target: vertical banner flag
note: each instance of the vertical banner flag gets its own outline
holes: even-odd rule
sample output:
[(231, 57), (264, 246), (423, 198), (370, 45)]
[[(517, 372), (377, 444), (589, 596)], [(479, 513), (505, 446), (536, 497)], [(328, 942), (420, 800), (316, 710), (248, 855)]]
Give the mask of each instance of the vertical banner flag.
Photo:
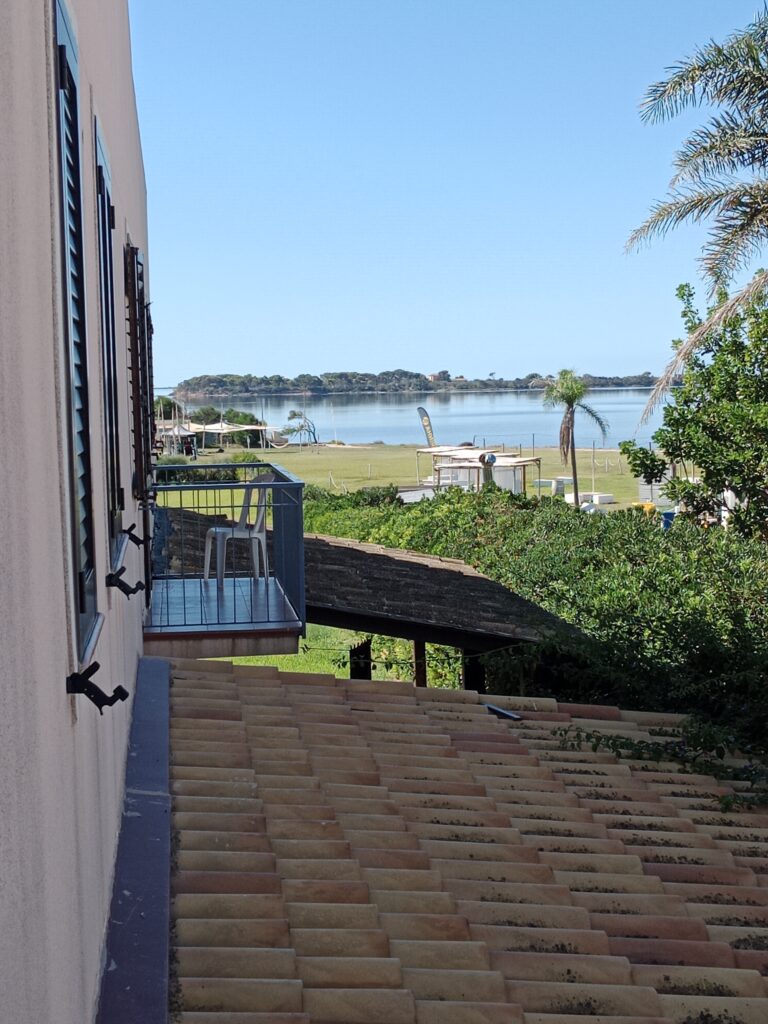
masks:
[(416, 407), (426, 436), (428, 447), (435, 447), (437, 444), (432, 427), (430, 418), (426, 410), (422, 407)]

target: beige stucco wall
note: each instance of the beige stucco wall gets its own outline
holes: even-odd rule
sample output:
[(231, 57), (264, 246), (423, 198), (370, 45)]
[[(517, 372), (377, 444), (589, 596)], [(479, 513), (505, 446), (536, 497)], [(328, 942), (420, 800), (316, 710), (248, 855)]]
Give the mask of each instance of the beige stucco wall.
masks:
[[(66, 435), (55, 124), (54, 0), (4, 0), (0, 7), (0, 537), (0, 1019), (20, 1024), (84, 1024), (93, 1019), (120, 815), (130, 701), (106, 710), (102, 718), (87, 698), (66, 696), (64, 679), (75, 669)], [(135, 243), (146, 249), (146, 202), (130, 66), (126, 0), (68, 0), (79, 49), (90, 391), (98, 603), (106, 618), (94, 655), (102, 667), (95, 680), (108, 692), (120, 682), (132, 691), (141, 644), (142, 599), (106, 590), (107, 554), (96, 247), (92, 114), (97, 113), (110, 158), (115, 208), (115, 290), (123, 417), (121, 467), (128, 504), (124, 522), (141, 522), (131, 503), (127, 356), (124, 339), (122, 248), (128, 229)], [(127, 581), (141, 577), (141, 552), (131, 544), (126, 555)]]

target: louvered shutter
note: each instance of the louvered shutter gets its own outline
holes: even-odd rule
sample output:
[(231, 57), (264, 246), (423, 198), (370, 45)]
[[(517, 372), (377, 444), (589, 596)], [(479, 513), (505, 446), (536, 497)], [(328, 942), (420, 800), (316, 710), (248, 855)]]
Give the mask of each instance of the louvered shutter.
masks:
[[(146, 294), (145, 270), (143, 256), (138, 248), (130, 244), (125, 247), (125, 286), (129, 343), (132, 407), (133, 458), (133, 494), (142, 507), (143, 536), (151, 536), (151, 507), (153, 499), (153, 469), (152, 454), (155, 429), (152, 381), (152, 325)], [(145, 602), (148, 608), (151, 600), (152, 572), (150, 546), (144, 545), (144, 563)]]
[(141, 251), (133, 245), (127, 245), (125, 252), (126, 295), (129, 338), (132, 402), (132, 424), (134, 461), (133, 494), (140, 502), (146, 503), (150, 500), (153, 483), (152, 447), (154, 436), (154, 418), (152, 380), (152, 357), (151, 346), (152, 328), (146, 296), (144, 260)]
[(122, 512), (124, 508), (124, 497), (121, 484), (117, 354), (114, 309), (114, 286), (112, 234), (114, 227), (114, 210), (111, 200), (111, 177), (98, 126), (95, 124), (96, 152), (97, 214), (102, 355), (107, 498), (108, 534), (111, 561), (114, 568), (124, 538), (122, 531)]
[(65, 326), (68, 350), (70, 426), (73, 502), (73, 542), (77, 580), (78, 650), (82, 657), (96, 618), (96, 580), (94, 554), (86, 325), (80, 148), (77, 53), (72, 35), (61, 8), (57, 7), (59, 139), (63, 244), (63, 289), (65, 297)]

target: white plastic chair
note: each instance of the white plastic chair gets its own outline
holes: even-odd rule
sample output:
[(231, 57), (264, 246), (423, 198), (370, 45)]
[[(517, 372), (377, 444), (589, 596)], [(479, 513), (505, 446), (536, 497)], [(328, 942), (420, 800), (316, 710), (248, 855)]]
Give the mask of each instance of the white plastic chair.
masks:
[[(265, 579), (269, 576), (266, 527), (267, 488), (258, 485), (274, 481), (272, 474), (259, 477), (258, 481), (245, 484), (243, 503), (237, 525), (231, 526), (215, 526), (210, 528), (206, 535), (204, 569), (204, 579), (208, 580), (213, 539), (216, 539), (216, 574), (218, 587), (223, 587), (227, 542), (231, 539), (249, 539), (254, 575), (255, 579), (259, 577), (259, 557), (260, 555)], [(248, 523), (253, 492), (257, 492), (255, 522)]]

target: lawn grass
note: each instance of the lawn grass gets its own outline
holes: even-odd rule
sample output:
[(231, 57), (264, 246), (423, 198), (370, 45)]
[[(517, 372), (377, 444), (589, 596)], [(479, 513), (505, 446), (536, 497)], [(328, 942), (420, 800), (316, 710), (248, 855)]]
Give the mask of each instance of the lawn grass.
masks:
[(233, 659), (236, 664), (247, 664), (271, 666), (288, 671), (331, 674), (341, 678), (349, 678), (348, 665), (339, 665), (339, 659), (347, 654), (356, 634), (350, 630), (337, 629), (308, 623), (306, 639), (299, 641), (299, 653), (286, 655), (245, 656)]
[[(232, 660), (235, 664), (246, 665), (272, 666), (285, 671), (329, 674), (341, 679), (349, 679), (349, 651), (361, 638), (361, 634), (350, 630), (307, 624), (307, 637), (299, 643), (298, 654), (282, 655), (257, 655), (215, 660)], [(412, 647), (410, 641), (387, 637), (375, 637), (371, 675), (373, 680), (397, 680), (405, 682), (413, 682)], [(428, 644), (426, 650), (430, 686), (460, 688), (460, 665), (453, 649)], [(445, 652), (450, 650), (455, 656), (451, 667), (447, 667)]]
[[(306, 638), (299, 642), (299, 650), (298, 654), (286, 655), (245, 656), (233, 659), (236, 664), (247, 664), (271, 666), (289, 671), (330, 674), (340, 678), (349, 678), (349, 649), (359, 641), (360, 636), (353, 631), (312, 624), (308, 624)], [(404, 666), (402, 672), (388, 670), (383, 664), (374, 663), (372, 673), (374, 679), (400, 678), (410, 681), (411, 675), (410, 665)]]
[[(334, 446), (290, 447), (265, 453), (267, 457), (307, 483), (318, 485), (336, 493), (392, 483), (401, 486), (415, 486), (417, 482), (416, 463), (417, 446), (404, 445)], [(621, 507), (638, 500), (638, 484), (616, 449), (599, 449), (594, 453), (595, 467), (595, 490), (612, 493)], [(570, 475), (570, 469), (562, 465), (558, 450), (553, 448), (537, 448), (536, 455), (542, 458), (541, 475), (543, 479)], [(593, 453), (591, 449), (577, 449), (577, 463), (580, 491), (592, 490), (592, 465)], [(429, 458), (421, 456), (422, 473), (429, 473)], [(529, 473), (529, 491), (536, 493), (531, 485), (536, 478), (534, 473)], [(530, 448), (523, 448), (522, 455), (532, 455)], [(260, 456), (254, 451), (254, 459)]]
[[(633, 477), (620, 453), (615, 449), (596, 449), (594, 453), (594, 490), (611, 493), (620, 505), (625, 506), (638, 500), (638, 480)], [(557, 476), (570, 476), (570, 468), (563, 466), (557, 448), (538, 449), (536, 454), (542, 457), (541, 472), (542, 479), (551, 479)], [(577, 449), (577, 469), (580, 492), (593, 490), (592, 477), (593, 449)]]
[(374, 486), (382, 486), (393, 483), (401, 486), (416, 485), (416, 446), (398, 445), (374, 445), (370, 446), (322, 446), (297, 448), (291, 447), (270, 453), (275, 461), (309, 484), (314, 484), (335, 492)]

